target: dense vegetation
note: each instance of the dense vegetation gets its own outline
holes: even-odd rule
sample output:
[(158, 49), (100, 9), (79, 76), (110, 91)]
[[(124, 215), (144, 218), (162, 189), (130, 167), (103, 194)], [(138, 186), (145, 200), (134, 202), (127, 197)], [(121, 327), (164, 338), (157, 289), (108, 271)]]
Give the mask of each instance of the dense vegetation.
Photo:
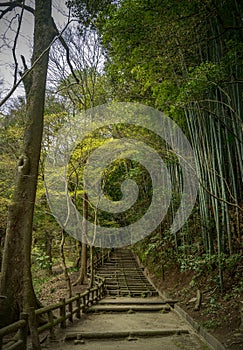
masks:
[[(75, 150), (70, 161), (68, 189), (73, 201), (82, 213), (93, 222), (97, 220), (108, 227), (117, 227), (136, 221), (151, 204), (152, 186), (147, 170), (136, 162), (129, 160), (120, 160), (112, 163), (105, 174), (104, 189), (108, 197), (114, 201), (121, 200), (120, 186), (123, 180), (132, 179), (140, 186), (138, 201), (129, 211), (113, 215), (97, 211), (88, 203), (82, 178), (84, 167), (91, 152), (99, 146), (117, 138), (136, 136), (156, 149), (168, 167), (173, 183), (172, 201), (165, 219), (149, 237), (132, 247), (144, 263), (148, 264), (159, 277), (174, 264), (182, 271), (195, 271), (194, 284), (205, 273), (211, 276), (218, 291), (222, 293), (235, 283), (235, 287), (240, 293), (240, 276), (242, 272), (242, 216), (243, 140), (242, 127), (243, 105), (242, 101), (243, 85), (243, 43), (242, 16), (243, 4), (234, 0), (219, 1), (133, 0), (108, 1), (102, 0), (93, 2), (76, 0), (67, 2), (72, 12), (79, 20), (79, 28), (65, 32), (63, 36), (69, 46), (69, 69), (63, 58), (66, 47), (57, 43), (52, 46), (49, 62), (49, 89), (46, 93), (44, 124), (33, 225), (32, 266), (35, 279), (35, 271), (46, 270), (52, 274), (52, 267), (59, 262), (59, 245), (63, 249), (65, 234), (53, 218), (47, 204), (44, 183), (44, 162), (51, 142), (63, 124), (84, 110), (111, 101), (124, 101), (139, 102), (164, 112), (178, 124), (189, 139), (195, 153), (197, 175), (199, 183), (199, 191), (196, 204), (190, 217), (182, 229), (172, 235), (170, 230), (176, 211), (180, 204), (182, 188), (180, 167), (177, 159), (163, 141), (147, 130), (138, 128), (128, 129), (124, 126), (99, 129), (84, 140)], [(15, 163), (25, 142), (24, 131), (28, 126), (29, 120), (25, 118), (29, 95), (27, 90), (27, 102), (21, 97), (5, 112), (0, 115), (0, 146), (1, 162), (0, 223), (1, 255), (3, 250), (7, 219), (7, 209), (14, 192), (15, 176)], [(79, 269), (81, 258), (87, 256), (86, 245), (81, 248), (80, 243), (68, 236), (67, 243), (72, 252), (66, 255), (68, 262)]]
[[(200, 184), (198, 202), (190, 219), (181, 231), (172, 237), (169, 230), (173, 214), (173, 204), (167, 220), (152, 237), (149, 245), (141, 243), (142, 255), (157, 254), (163, 257), (172, 255), (184, 268), (195, 269), (203, 263), (206, 269), (218, 268), (218, 285), (221, 291), (224, 287), (223, 272), (228, 265), (238, 264), (241, 258), (242, 208), (242, 113), (242, 5), (235, 1), (204, 2), (196, 1), (185, 2), (171, 1), (128, 1), (120, 1), (119, 6), (103, 1), (101, 7), (92, 8), (84, 2), (72, 1), (82, 23), (97, 29), (106, 53), (105, 71), (109, 81), (113, 99), (125, 101), (138, 101), (164, 111), (178, 123), (189, 138), (194, 150), (197, 164), (197, 174)], [(172, 167), (177, 171), (176, 161)], [(102, 7), (106, 5), (106, 10), (102, 11)]]

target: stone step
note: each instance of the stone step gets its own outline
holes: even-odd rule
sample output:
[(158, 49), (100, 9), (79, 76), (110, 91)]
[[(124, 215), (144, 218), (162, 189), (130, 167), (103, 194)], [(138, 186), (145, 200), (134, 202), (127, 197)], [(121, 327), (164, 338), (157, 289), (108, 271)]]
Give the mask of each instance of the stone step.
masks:
[(141, 305), (134, 304), (130, 303), (132, 304), (122, 305), (102, 305), (98, 304), (88, 308), (87, 313), (108, 312), (159, 312), (170, 312), (171, 310), (170, 306), (167, 304), (150, 304), (152, 305), (146, 304), (148, 305), (140, 304)]
[(97, 274), (102, 275), (106, 275), (108, 277), (114, 276), (117, 277), (123, 277), (125, 275), (129, 277), (130, 278), (136, 278), (141, 277), (139, 278), (144, 278), (144, 276), (142, 272), (135, 271), (131, 271), (131, 272), (126, 270), (126, 272), (122, 271), (103, 271), (99, 270), (98, 269)]
[(106, 283), (106, 287), (118, 285), (119, 286), (123, 286), (127, 287), (128, 286), (132, 288), (137, 287), (143, 288), (150, 289), (154, 290), (155, 289), (151, 286), (145, 283), (128, 283), (125, 281), (118, 281), (116, 284), (114, 280), (114, 284), (112, 281), (112, 283), (110, 282)]
[(153, 330), (145, 330), (123, 331), (118, 331), (92, 332), (88, 332), (72, 331), (66, 333), (65, 337), (65, 341), (68, 341), (76, 339), (114, 339), (134, 337), (144, 337), (148, 338), (151, 337), (168, 336), (184, 334), (189, 334), (189, 332), (187, 328), (176, 328), (172, 329), (165, 329), (157, 330), (159, 329)]
[(116, 287), (120, 288), (124, 287), (125, 288), (130, 288), (134, 289), (135, 288), (142, 289), (155, 290), (155, 289), (145, 284), (141, 283), (134, 284), (120, 283), (109, 283), (107, 284), (106, 282), (106, 288), (112, 288)]
[(156, 290), (147, 279), (143, 274), (143, 270), (138, 264), (134, 257), (133, 253), (128, 250), (118, 249), (113, 252), (110, 258), (110, 260), (96, 270), (96, 274), (101, 276), (105, 278), (106, 280), (105, 286), (107, 295), (122, 296), (157, 296), (158, 294)]
[(117, 298), (107, 298), (109, 297), (102, 299), (98, 302), (98, 305), (128, 305), (132, 304), (139, 305), (164, 305), (166, 304), (173, 305), (179, 301), (177, 300), (168, 299), (164, 300), (159, 298), (161, 297), (145, 298), (131, 298), (127, 297), (125, 298), (121, 297)]
[(109, 290), (109, 288), (113, 289), (117, 287), (119, 289), (124, 288), (128, 289), (126, 288), (133, 290), (150, 290), (155, 291), (155, 289), (149, 286), (141, 284), (142, 285), (132, 285), (119, 283), (118, 285), (114, 285), (114, 284), (106, 286), (106, 288), (108, 288)]
[(107, 295), (120, 296), (128, 296), (133, 297), (137, 296), (138, 297), (142, 297), (157, 296), (158, 294), (157, 292), (153, 291), (142, 291), (144, 292), (139, 291), (123, 290), (107, 290)]
[(121, 274), (125, 272), (131, 275), (134, 274), (141, 274), (142, 276), (143, 272), (144, 271), (137, 269), (127, 269), (113, 268), (115, 269), (112, 268), (108, 269), (99, 269), (95, 271), (98, 271), (100, 273), (104, 272), (102, 273), (112, 274), (110, 273), (117, 274)]

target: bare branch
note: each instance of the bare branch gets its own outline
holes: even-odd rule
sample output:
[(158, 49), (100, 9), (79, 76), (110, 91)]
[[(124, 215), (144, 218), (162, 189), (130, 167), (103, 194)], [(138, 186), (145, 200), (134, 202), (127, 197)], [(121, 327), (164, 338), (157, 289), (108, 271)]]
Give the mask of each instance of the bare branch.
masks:
[(22, 54), (21, 57), (24, 68), (24, 70), (27, 70), (28, 68), (26, 63), (25, 58)]
[[(74, 78), (77, 83), (78, 84), (79, 84), (79, 80), (76, 75), (72, 66), (70, 59), (70, 53), (69, 48), (66, 43), (66, 42), (62, 36), (63, 35), (59, 35), (59, 39), (61, 43), (65, 49), (66, 50), (66, 54), (67, 62), (69, 66), (71, 71)], [(59, 32), (54, 21), (53, 20), (53, 25), (56, 32), (58, 34)]]
[[(27, 97), (30, 91), (32, 83), (32, 74), (28, 74), (28, 76), (27, 74), (23, 80), (24, 88), (25, 88), (26, 96)], [(28, 68), (26, 63), (25, 58), (22, 54), (21, 57), (24, 68), (24, 73), (20, 72), (20, 76), (23, 76), (23, 74), (28, 72)]]
[(21, 12), (20, 17), (18, 22), (18, 26), (14, 41), (14, 44), (12, 50), (15, 65), (14, 78), (14, 85), (16, 84), (17, 80), (18, 64), (16, 54), (17, 41), (19, 36), (20, 30), (22, 23), (23, 16), (24, 10), (23, 6)]
[(55, 37), (52, 41), (48, 46), (41, 54), (33, 63), (30, 69), (26, 70), (22, 75), (21, 77), (11, 89), (3, 99), (4, 100), (0, 101), (0, 107), (8, 100), (15, 91), (17, 88), (26, 77), (33, 69), (36, 65), (48, 51), (55, 41), (59, 39), (59, 38), (66, 29), (68, 26), (72, 21), (71, 19), (66, 25), (59, 35)]
[(77, 82), (71, 82), (73, 83), (68, 83), (70, 84), (63, 86), (65, 87), (62, 87), (55, 91), (55, 94), (57, 94), (63, 91), (64, 90), (66, 90), (70, 88), (74, 85), (77, 85)]
[(12, 9), (16, 7), (16, 5), (20, 5), (20, 4), (22, 5), (23, 4), (23, 0), (18, 0), (14, 1), (10, 1), (2, 3), (0, 3), (0, 7), (12, 7)]
[(6, 9), (2, 10), (0, 10), (0, 19), (4, 17), (4, 15), (11, 11), (15, 8), (20, 7), (24, 9), (33, 14), (35, 13), (35, 11), (32, 7), (25, 5), (23, 0), (15, 0), (17, 1), (12, 1), (1, 3), (0, 2), (0, 7), (7, 7)]

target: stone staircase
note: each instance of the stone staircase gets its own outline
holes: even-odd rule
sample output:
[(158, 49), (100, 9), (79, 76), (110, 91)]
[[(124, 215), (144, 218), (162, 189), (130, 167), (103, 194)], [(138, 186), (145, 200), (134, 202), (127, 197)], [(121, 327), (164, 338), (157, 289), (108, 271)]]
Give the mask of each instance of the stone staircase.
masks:
[(142, 268), (138, 264), (133, 254), (130, 250), (126, 249), (116, 249), (112, 254), (110, 259), (102, 266), (96, 270), (96, 274), (106, 278), (106, 291), (108, 296), (121, 296), (140, 297), (157, 296), (158, 293), (154, 287), (147, 279), (144, 275)]
[(106, 290), (107, 296), (96, 304), (89, 307), (82, 316), (81, 320), (75, 321), (63, 332), (56, 336), (56, 341), (47, 346), (51, 350), (74, 350), (78, 349), (89, 350), (159, 350), (163, 349), (168, 350), (204, 350), (209, 349), (198, 337), (193, 331), (187, 322), (178, 316), (173, 308), (175, 301), (169, 300), (165, 300), (159, 296), (155, 288), (145, 277), (142, 270), (131, 251), (127, 249), (116, 249), (112, 254), (110, 260), (101, 267), (96, 270), (96, 274), (106, 278)]

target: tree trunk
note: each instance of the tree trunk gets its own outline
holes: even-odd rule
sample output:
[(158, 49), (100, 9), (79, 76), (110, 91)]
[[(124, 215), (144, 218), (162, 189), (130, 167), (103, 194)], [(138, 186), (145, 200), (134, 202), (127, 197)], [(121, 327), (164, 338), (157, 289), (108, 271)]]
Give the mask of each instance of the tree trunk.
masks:
[(90, 279), (89, 288), (92, 288), (94, 285), (94, 275), (95, 271), (94, 270), (94, 249), (92, 245), (90, 245)]
[(68, 273), (68, 269), (66, 263), (65, 255), (64, 251), (65, 239), (65, 232), (66, 231), (62, 230), (62, 238), (60, 248), (60, 252), (62, 261), (62, 265), (64, 273), (65, 280), (67, 285), (67, 296), (69, 299), (72, 295), (72, 290), (70, 277)]
[(81, 243), (80, 241), (76, 241), (76, 251), (77, 257), (75, 262), (73, 266), (76, 268), (80, 268), (81, 264)]
[(45, 248), (46, 254), (48, 257), (48, 272), (51, 276), (53, 272), (52, 271), (52, 237), (50, 232), (48, 231), (50, 230), (46, 230), (45, 233)]
[(77, 280), (74, 284), (75, 285), (80, 284), (82, 285), (87, 277), (87, 246), (86, 242), (87, 232), (87, 224), (85, 220), (86, 219), (87, 221), (88, 217), (88, 199), (87, 194), (88, 193), (84, 192), (83, 205), (83, 218), (84, 218), (82, 230), (82, 238), (81, 257), (81, 263), (80, 274)]
[(46, 79), (48, 64), (48, 47), (54, 36), (54, 32), (51, 14), (51, 0), (35, 0), (35, 9), (34, 46), (33, 50), (32, 65), (41, 55), (41, 59), (37, 62), (29, 75), (28, 74), (25, 81), (26, 97), (26, 115), (27, 125), (25, 133), (22, 154), (19, 160), (17, 168), (17, 175), (15, 189), (9, 209), (6, 235), (2, 266), (0, 293), (7, 297), (0, 307), (0, 326), (11, 322), (19, 318), (19, 311), (27, 310), (31, 307), (36, 306), (36, 299), (32, 284), (31, 267), (31, 257), (32, 225), (38, 174), (38, 168), (40, 156), (43, 127), (43, 119), (45, 95)]

